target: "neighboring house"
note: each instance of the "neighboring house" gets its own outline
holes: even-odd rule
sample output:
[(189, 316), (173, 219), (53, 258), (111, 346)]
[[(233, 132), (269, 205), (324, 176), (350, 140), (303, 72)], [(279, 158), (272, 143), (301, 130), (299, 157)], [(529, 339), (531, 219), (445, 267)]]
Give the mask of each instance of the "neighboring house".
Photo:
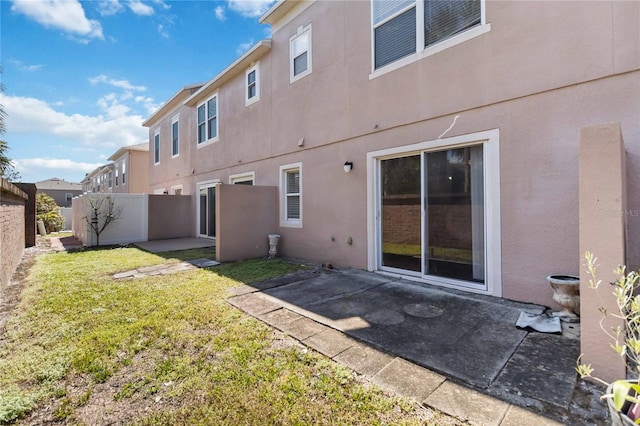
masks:
[(149, 177), (148, 158), (148, 143), (145, 142), (140, 144), (122, 147), (113, 154), (108, 159), (110, 163), (98, 167), (86, 175), (82, 182), (82, 186), (83, 192), (100, 193), (147, 193), (149, 189), (148, 182)]
[[(149, 128), (149, 192), (192, 195), (194, 236), (215, 237), (215, 186), (238, 183), (278, 187), (277, 219), (273, 232), (281, 235), (279, 253), (285, 256), (400, 275), (418, 281), (511, 299), (550, 305), (551, 291), (545, 277), (552, 273), (579, 273), (578, 160), (582, 127), (619, 121), (628, 157), (628, 211), (640, 212), (640, 2), (626, 2), (354, 1), (286, 1), (277, 2), (260, 20), (272, 27), (272, 39), (261, 41), (204, 85), (185, 86), (143, 124)], [(627, 259), (632, 267), (640, 266), (640, 214), (630, 214), (627, 221)]]
[(107, 180), (111, 182), (111, 192), (116, 193), (147, 193), (149, 189), (148, 181), (149, 177), (149, 169), (148, 165), (149, 147), (147, 142), (140, 144), (122, 147), (107, 159), (112, 162), (111, 176), (107, 175)]
[(62, 179), (56, 178), (55, 177), (47, 180), (36, 182), (37, 193), (44, 193), (53, 198), (58, 206), (63, 207), (71, 207), (73, 197), (80, 195), (83, 191), (83, 187), (81, 183), (68, 182)]
[(82, 182), (83, 192), (102, 193), (111, 192), (111, 187), (109, 184), (109, 175), (113, 176), (113, 164), (107, 164), (99, 166), (86, 175)]

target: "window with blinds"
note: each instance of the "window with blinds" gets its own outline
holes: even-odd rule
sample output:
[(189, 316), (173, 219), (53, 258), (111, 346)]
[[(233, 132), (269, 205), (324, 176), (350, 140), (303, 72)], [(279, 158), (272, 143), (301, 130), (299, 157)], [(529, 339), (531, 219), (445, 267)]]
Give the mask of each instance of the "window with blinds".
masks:
[(290, 82), (293, 82), (311, 73), (312, 55), (312, 47), (311, 24), (310, 24), (305, 27), (299, 26), (295, 35), (290, 40)]
[(286, 171), (286, 220), (296, 219), (300, 219), (300, 179), (299, 170)]
[(377, 69), (413, 54), (421, 51), (430, 46), (445, 40), (471, 28), (481, 24), (481, 0), (372, 0), (372, 7), (374, 55), (374, 68)]
[(296, 163), (280, 167), (280, 173), (281, 177), (280, 186), (280, 225), (286, 227), (302, 227), (302, 181), (301, 177), (302, 163)]

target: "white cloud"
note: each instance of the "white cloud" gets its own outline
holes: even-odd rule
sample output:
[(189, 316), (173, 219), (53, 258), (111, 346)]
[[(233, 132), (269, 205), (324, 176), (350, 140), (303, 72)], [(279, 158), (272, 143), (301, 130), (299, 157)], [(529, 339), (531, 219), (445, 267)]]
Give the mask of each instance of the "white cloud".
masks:
[(105, 106), (106, 115), (93, 116), (78, 114), (66, 114), (55, 110), (47, 103), (41, 100), (27, 97), (5, 96), (3, 100), (6, 113), (6, 125), (8, 133), (27, 134), (36, 139), (43, 139), (47, 137), (66, 140), (84, 146), (91, 146), (105, 148), (112, 148), (139, 143), (147, 141), (148, 135), (147, 129), (142, 127), (143, 117), (139, 115), (126, 115), (116, 97), (106, 97), (101, 100)]
[(169, 38), (169, 32), (163, 24), (159, 24), (158, 27), (158, 31), (160, 35), (164, 38)]
[(43, 171), (40, 169), (62, 170), (66, 171), (79, 172), (77, 171), (88, 173), (103, 164), (101, 163), (94, 163), (78, 162), (68, 159), (35, 158), (29, 158), (25, 159), (18, 159), (13, 161), (15, 168), (22, 174), (29, 173), (33, 171)]
[(137, 15), (144, 16), (154, 15), (154, 9), (150, 6), (143, 3), (139, 0), (131, 0), (126, 4), (132, 12)]
[(228, 0), (227, 4), (229, 9), (234, 11), (245, 17), (255, 18), (260, 16), (269, 9), (269, 8), (274, 2), (274, 0)]
[(214, 12), (217, 20), (218, 19), (220, 21), (225, 21), (226, 19), (225, 12), (225, 8), (222, 6), (217, 6), (214, 10)]
[[(87, 19), (85, 12), (81, 4), (78, 0), (42, 0), (38, 1), (26, 0), (14, 0), (11, 9), (14, 12), (21, 13), (33, 20), (46, 27), (59, 29), (73, 36), (78, 36), (92, 38), (104, 39), (99, 21)], [(84, 42), (88, 42), (88, 39), (78, 39), (78, 41)]]
[(114, 15), (124, 10), (124, 8), (121, 3), (117, 0), (103, 0), (98, 3), (98, 7), (99, 13), (103, 16), (109, 16)]
[(89, 82), (93, 85), (100, 83), (108, 84), (114, 87), (120, 88), (133, 91), (145, 91), (147, 88), (144, 86), (136, 86), (132, 84), (126, 80), (119, 80), (111, 78), (103, 74), (102, 74), (95, 77), (89, 78)]
[(10, 60), (10, 62), (16, 66), (20, 71), (33, 72), (38, 71), (43, 68), (43, 65), (37, 64), (39, 65), (28, 65), (19, 60)]

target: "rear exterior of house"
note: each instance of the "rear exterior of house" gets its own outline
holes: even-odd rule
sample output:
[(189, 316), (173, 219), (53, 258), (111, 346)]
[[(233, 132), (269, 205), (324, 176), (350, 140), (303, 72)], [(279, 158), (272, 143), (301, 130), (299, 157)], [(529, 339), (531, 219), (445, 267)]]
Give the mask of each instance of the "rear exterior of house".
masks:
[(581, 128), (603, 123), (618, 122), (627, 152), (627, 210), (618, 213), (626, 216), (627, 260), (630, 267), (640, 266), (640, 49), (640, 2), (457, 1), (432, 3), (419, 1), (280, 1), (260, 19), (273, 27), (272, 38), (260, 42), (205, 85), (186, 86), (144, 123), (149, 129), (149, 192), (191, 195), (195, 219), (192, 236), (215, 238), (216, 185), (243, 184), (277, 187), (277, 208), (263, 211), (265, 221), (276, 215), (273, 232), (281, 235), (279, 251), (282, 255), (319, 262), (397, 274), (420, 281), (549, 306), (552, 293), (544, 277), (554, 273), (579, 274), (578, 162)]
[(53, 178), (42, 181), (36, 182), (37, 193), (44, 193), (53, 198), (59, 207), (71, 207), (72, 202), (72, 198), (81, 194), (82, 194), (82, 184), (78, 183), (70, 182), (57, 178)]

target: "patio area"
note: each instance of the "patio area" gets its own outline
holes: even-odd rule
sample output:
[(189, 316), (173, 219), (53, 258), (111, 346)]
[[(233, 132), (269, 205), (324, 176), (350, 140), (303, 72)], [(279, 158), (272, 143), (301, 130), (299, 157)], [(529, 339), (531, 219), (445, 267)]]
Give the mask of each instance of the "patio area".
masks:
[(234, 288), (229, 303), (299, 340), (304, 344), (346, 365), (385, 388), (476, 424), (506, 425), (511, 424), (605, 424), (607, 412), (596, 387), (577, 379), (575, 368), (580, 349), (578, 334), (567, 327), (562, 335), (536, 332), (515, 327), (521, 312), (542, 313), (545, 307), (434, 287), (405, 280), (358, 270), (319, 270), (298, 273), (260, 283)]

